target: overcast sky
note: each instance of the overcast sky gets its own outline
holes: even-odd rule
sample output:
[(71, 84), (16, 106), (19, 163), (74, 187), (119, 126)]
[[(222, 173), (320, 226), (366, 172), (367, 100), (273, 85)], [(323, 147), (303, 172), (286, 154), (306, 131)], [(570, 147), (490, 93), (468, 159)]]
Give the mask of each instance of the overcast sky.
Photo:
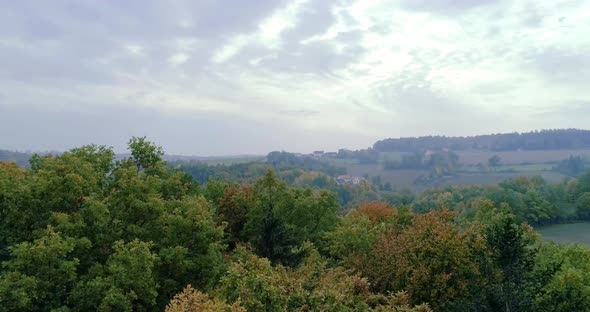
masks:
[(274, 150), (303, 151), (365, 148), (381, 138), (432, 134), (459, 135), (521, 131), (546, 128), (590, 128), (590, 1), (412, 0), (387, 1), (273, 0), (105, 1), (0, 1), (0, 148), (18, 150), (62, 150), (88, 143), (106, 144), (121, 152), (130, 136), (146, 136), (164, 147), (168, 153), (196, 155), (261, 154)]

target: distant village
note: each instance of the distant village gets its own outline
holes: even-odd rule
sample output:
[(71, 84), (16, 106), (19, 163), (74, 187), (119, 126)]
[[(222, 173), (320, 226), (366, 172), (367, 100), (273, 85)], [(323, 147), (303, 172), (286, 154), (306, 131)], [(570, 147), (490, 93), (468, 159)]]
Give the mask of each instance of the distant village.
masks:
[[(299, 153), (294, 155), (301, 157), (309, 157), (320, 160), (320, 159), (333, 158), (337, 158), (338, 154), (337, 152), (327, 152), (320, 150), (311, 152), (310, 154), (305, 154)], [(342, 185), (349, 184), (356, 185), (361, 183), (361, 182), (367, 180), (363, 177), (356, 176), (350, 175), (340, 175), (336, 177), (337, 183)]]

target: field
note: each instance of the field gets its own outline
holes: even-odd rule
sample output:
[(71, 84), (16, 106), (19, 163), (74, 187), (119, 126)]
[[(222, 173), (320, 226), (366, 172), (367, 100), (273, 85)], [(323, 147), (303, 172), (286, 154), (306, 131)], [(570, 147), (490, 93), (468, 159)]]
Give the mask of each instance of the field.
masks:
[[(355, 159), (343, 159), (331, 158), (325, 159), (329, 164), (346, 169), (348, 174), (355, 176), (366, 177), (380, 176), (382, 183), (390, 183), (395, 190), (408, 189), (419, 193), (429, 188), (453, 185), (461, 186), (476, 185), (495, 185), (507, 179), (523, 176), (541, 176), (549, 182), (554, 183), (561, 181), (565, 176), (553, 170), (556, 163), (565, 159), (572, 155), (581, 156), (590, 160), (590, 149), (575, 150), (520, 151), (498, 152), (477, 151), (463, 152), (456, 152), (459, 156), (459, 166), (452, 175), (437, 179), (426, 184), (418, 184), (414, 182), (422, 176), (430, 175), (430, 170), (401, 169), (397, 170), (383, 170), (383, 163), (387, 160), (395, 160), (400, 161), (406, 152), (380, 152), (377, 164), (361, 164)], [(256, 161), (263, 161), (264, 156), (235, 156), (233, 157), (217, 157), (203, 158), (199, 160), (211, 165), (222, 164), (227, 165), (231, 164)], [(497, 154), (501, 159), (501, 163), (498, 167), (491, 169), (486, 166), (489, 158)], [(483, 163), (484, 167), (476, 166)]]
[(577, 156), (581, 156), (586, 158), (590, 158), (590, 149), (582, 149), (580, 150), (552, 150), (530, 151), (489, 152), (485, 151), (469, 152), (458, 152), (460, 164), (467, 165), (477, 165), (478, 163), (487, 164), (489, 158), (495, 155), (500, 156), (502, 160), (501, 163), (511, 165), (527, 163), (539, 164), (551, 162), (557, 162), (565, 159), (572, 155)]
[[(541, 176), (549, 182), (554, 183), (561, 181), (565, 176), (552, 170), (556, 162), (566, 159), (571, 155), (579, 155), (590, 159), (590, 150), (555, 150), (550, 151), (525, 151), (503, 152), (458, 152), (460, 167), (456, 170), (454, 175), (441, 178), (426, 185), (420, 185), (413, 183), (421, 176), (426, 176), (430, 174), (430, 170), (384, 170), (382, 164), (385, 159), (399, 160), (404, 153), (393, 152), (387, 153), (380, 153), (378, 164), (360, 164), (354, 160), (329, 159), (330, 163), (337, 166), (345, 167), (350, 175), (367, 177), (380, 176), (383, 183), (389, 182), (395, 190), (409, 189), (415, 192), (420, 192), (428, 188), (455, 185), (463, 186), (472, 185), (495, 185), (507, 179), (523, 176)], [(495, 154), (499, 155), (502, 159), (501, 165), (493, 169), (481, 168), (475, 165), (480, 163), (487, 164), (488, 159)]]
[[(542, 164), (511, 165), (502, 165), (497, 167), (489, 172), (523, 172), (527, 173), (534, 172), (547, 171), (551, 171), (555, 165), (551, 164)], [(481, 169), (476, 166), (462, 166), (458, 171), (462, 173), (481, 173)]]
[(385, 183), (389, 182), (394, 188), (399, 189), (409, 188), (410, 189), (416, 189), (417, 185), (413, 185), (415, 180), (422, 175), (428, 174), (430, 172), (426, 170), (383, 170), (382, 165), (368, 164), (351, 164), (346, 167), (348, 174), (355, 176), (367, 176), (371, 177), (376, 176), (381, 176), (381, 181)]
[(401, 161), (404, 154), (405, 155), (410, 153), (400, 152), (382, 152), (380, 153), (379, 154), (379, 158), (378, 162), (381, 163), (382, 163), (385, 161)]
[(431, 172), (427, 170), (383, 170), (382, 165), (366, 164), (350, 164), (346, 166), (348, 174), (356, 176), (380, 176), (383, 183), (389, 182), (395, 189), (409, 189), (416, 192), (420, 192), (428, 188), (452, 185), (464, 186), (471, 185), (494, 185), (510, 178), (515, 178), (519, 176), (534, 176), (539, 175), (549, 182), (555, 183), (562, 180), (564, 176), (556, 172), (547, 171), (545, 166), (535, 168), (544, 170), (532, 170), (534, 167), (527, 170), (516, 170), (512, 172), (476, 172), (460, 171), (457, 175), (442, 178), (430, 185), (417, 185), (413, 182), (423, 175), (427, 175)]
[(560, 224), (544, 227), (536, 228), (537, 231), (542, 235), (545, 240), (552, 241), (558, 243), (580, 243), (585, 245), (590, 246), (590, 222), (586, 222), (584, 223)]

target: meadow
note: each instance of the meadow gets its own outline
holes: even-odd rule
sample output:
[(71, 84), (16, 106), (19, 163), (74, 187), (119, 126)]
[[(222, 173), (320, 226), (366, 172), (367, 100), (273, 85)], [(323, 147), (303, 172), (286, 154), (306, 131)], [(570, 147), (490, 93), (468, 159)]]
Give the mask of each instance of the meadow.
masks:
[(486, 151), (476, 151), (456, 152), (458, 153), (461, 164), (468, 166), (470, 165), (474, 166), (480, 163), (483, 164), (487, 164), (489, 158), (496, 154), (502, 159), (501, 163), (507, 165), (530, 164), (539, 164), (562, 161), (572, 155), (575, 156), (581, 156), (585, 158), (590, 158), (590, 149), (577, 149), (575, 150), (561, 150), (513, 151), (502, 152)]
[[(590, 158), (590, 148), (582, 150), (550, 150), (528, 151), (492, 152), (483, 151), (457, 152), (459, 156), (459, 167), (455, 170), (454, 174), (434, 180), (426, 185), (414, 182), (419, 178), (430, 174), (429, 170), (400, 169), (396, 170), (384, 170), (383, 165), (384, 160), (400, 160), (405, 153), (399, 152), (384, 152), (379, 154), (379, 160), (377, 164), (360, 164), (357, 160), (343, 159), (330, 159), (328, 162), (336, 166), (344, 167), (350, 175), (365, 177), (380, 176), (382, 183), (390, 183), (396, 190), (407, 189), (416, 192), (420, 192), (428, 188), (455, 185), (465, 186), (470, 185), (495, 185), (507, 179), (523, 176), (541, 176), (549, 182), (556, 183), (567, 177), (553, 170), (556, 164), (572, 155)], [(488, 159), (494, 155), (501, 156), (501, 165), (495, 168), (480, 167), (476, 164), (487, 165)]]

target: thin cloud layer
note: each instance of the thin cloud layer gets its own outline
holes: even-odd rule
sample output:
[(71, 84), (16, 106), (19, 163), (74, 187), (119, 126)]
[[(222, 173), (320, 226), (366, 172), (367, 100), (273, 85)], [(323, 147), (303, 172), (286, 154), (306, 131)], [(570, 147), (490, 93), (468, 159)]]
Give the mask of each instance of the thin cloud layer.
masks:
[(590, 78), (590, 3), (586, 1), (515, 1), (493, 0), (432, 1), (367, 1), (254, 0), (243, 4), (228, 1), (10, 1), (0, 4), (0, 148), (24, 150), (64, 149), (89, 142), (112, 145), (120, 151), (130, 135), (148, 135), (171, 152), (198, 155), (264, 153), (274, 149), (305, 151), (316, 149), (363, 148), (384, 137), (435, 134), (457, 135), (563, 127), (587, 127), (588, 117), (580, 112), (590, 100), (590, 89), (586, 86)]

